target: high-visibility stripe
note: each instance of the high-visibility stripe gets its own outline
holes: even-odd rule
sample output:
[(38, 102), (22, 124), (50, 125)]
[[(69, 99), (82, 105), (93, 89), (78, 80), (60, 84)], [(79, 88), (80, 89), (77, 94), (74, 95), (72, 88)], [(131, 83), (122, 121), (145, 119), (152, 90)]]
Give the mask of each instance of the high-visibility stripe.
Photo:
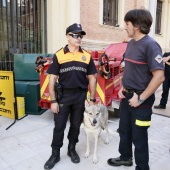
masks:
[(113, 85), (115, 83), (113, 82), (111, 83), (106, 86), (106, 90), (107, 89)]
[(120, 77), (113, 81), (113, 82), (106, 86), (106, 89), (110, 88), (113, 84), (115, 84), (122, 79), (122, 76), (120, 76)]
[(41, 97), (42, 97), (47, 86), (49, 82), (49, 76), (46, 76), (45, 80), (41, 88)]
[(87, 95), (87, 99), (90, 99), (90, 92), (88, 90)]
[(151, 125), (151, 121), (146, 121), (136, 120), (135, 124), (139, 126), (150, 126)]
[(51, 100), (50, 95), (47, 100), (50, 101)]
[(123, 60), (127, 61), (138, 64), (147, 64), (147, 62), (141, 62), (134, 60), (126, 58)]
[[(96, 90), (100, 98), (103, 103), (105, 102), (105, 97), (104, 93), (101, 88), (99, 84), (97, 82), (97, 85)], [(88, 90), (87, 95), (89, 98), (90, 96), (90, 92)]]
[(96, 89), (103, 103), (104, 103), (104, 96), (105, 96), (99, 84), (97, 82), (97, 88)]
[[(101, 88), (99, 84), (97, 82), (97, 87), (96, 88), (97, 92), (103, 103), (106, 101), (104, 101), (105, 99), (105, 95)], [(43, 95), (49, 82), (49, 78), (47, 75), (46, 77), (43, 84), (41, 88), (41, 99)], [(88, 91), (87, 96), (90, 96), (90, 94)], [(50, 100), (50, 96), (49, 96), (47, 100)]]

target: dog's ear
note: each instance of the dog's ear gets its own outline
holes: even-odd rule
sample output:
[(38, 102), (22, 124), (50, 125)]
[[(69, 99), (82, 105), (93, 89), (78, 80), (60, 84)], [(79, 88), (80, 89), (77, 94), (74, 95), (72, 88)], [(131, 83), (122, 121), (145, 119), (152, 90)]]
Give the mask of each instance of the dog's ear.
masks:
[(101, 107), (101, 101), (99, 101), (97, 105), (99, 106), (97, 107)]
[(89, 106), (89, 104), (87, 100), (85, 100), (85, 108)]

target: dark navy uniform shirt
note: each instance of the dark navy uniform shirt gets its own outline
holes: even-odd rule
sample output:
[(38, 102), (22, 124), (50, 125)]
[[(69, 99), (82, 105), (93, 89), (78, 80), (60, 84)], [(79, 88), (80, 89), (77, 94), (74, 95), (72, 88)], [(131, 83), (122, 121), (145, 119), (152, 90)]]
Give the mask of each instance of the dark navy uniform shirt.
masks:
[[(165, 76), (170, 77), (170, 66), (165, 63), (165, 73), (164, 71), (165, 75)], [(165, 52), (163, 56), (164, 57), (170, 56), (170, 52)], [(170, 62), (169, 60), (168, 62)]]
[(128, 43), (128, 44), (127, 48), (125, 52), (125, 64), (124, 73), (122, 81), (123, 85), (124, 88), (128, 89), (145, 90), (152, 78), (152, 71), (157, 70), (164, 70), (164, 68), (162, 56), (162, 52), (161, 48), (157, 42), (148, 35), (145, 35), (143, 38), (138, 41), (133, 40), (132, 38)]
[(79, 51), (75, 53), (70, 52), (67, 45), (63, 48), (62, 48), (58, 51), (56, 53), (53, 58), (53, 62), (49, 67), (47, 71), (47, 73), (57, 75), (59, 76), (59, 80), (58, 80), (63, 87), (64, 88), (69, 89), (76, 88), (80, 88), (86, 90), (87, 90), (88, 86), (88, 82), (87, 75), (90, 75), (98, 73), (97, 72), (94, 62), (90, 54), (84, 50), (80, 47), (79, 46)]

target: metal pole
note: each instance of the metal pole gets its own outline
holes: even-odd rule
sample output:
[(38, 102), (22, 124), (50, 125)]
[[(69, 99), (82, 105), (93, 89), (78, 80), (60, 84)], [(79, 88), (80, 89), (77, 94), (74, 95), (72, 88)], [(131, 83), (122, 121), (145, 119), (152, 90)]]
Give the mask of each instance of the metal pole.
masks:
[(10, 40), (9, 32), (10, 34), (9, 27), (9, 22), (8, 9), (9, 9), (8, 6), (8, 1), (6, 0), (6, 15), (7, 29), (7, 34), (8, 48), (8, 54), (7, 54), (9, 58), (10, 61), (10, 41), (9, 38)]
[(22, 5), (23, 5), (21, 0), (20, 1), (20, 37), (21, 35), (20, 42), (20, 53), (23, 53), (23, 9)]
[(13, 0), (10, 1), (11, 6), (10, 4), (11, 18), (11, 26), (12, 40), (12, 44), (13, 50), (14, 52), (12, 53), (16, 53), (16, 43), (15, 38), (16, 40), (15, 34), (16, 30), (15, 23), (15, 13), (14, 9), (15, 5), (15, 1)]
[(36, 9), (36, 4), (35, 0), (33, 2), (33, 50), (35, 54), (36, 52), (36, 12), (35, 7)]
[(47, 53), (47, 45), (48, 41), (47, 40), (47, 0), (44, 0), (44, 41), (45, 39), (44, 43), (45, 49), (45, 53)]

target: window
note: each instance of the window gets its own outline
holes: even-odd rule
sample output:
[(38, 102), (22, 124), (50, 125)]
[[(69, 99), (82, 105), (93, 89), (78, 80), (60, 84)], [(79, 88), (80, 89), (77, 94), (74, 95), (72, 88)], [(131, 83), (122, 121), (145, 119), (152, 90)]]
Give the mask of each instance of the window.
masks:
[(157, 4), (156, 15), (156, 21), (155, 30), (155, 34), (161, 34), (161, 25), (162, 11), (162, 2), (163, 1), (157, 0)]
[(44, 14), (46, 11), (45, 0), (0, 0), (0, 70), (13, 70), (13, 54), (20, 53), (20, 54), (27, 53), (40, 53), (45, 52), (47, 51), (43, 51), (46, 47), (45, 38), (43, 42), (42, 36), (43, 37), (45, 37), (45, 29), (42, 23), (46, 21), (45, 20)]
[(106, 25), (117, 26), (115, 27), (119, 26), (118, 23), (118, 0), (103, 0), (104, 4), (103, 5), (103, 24)]

